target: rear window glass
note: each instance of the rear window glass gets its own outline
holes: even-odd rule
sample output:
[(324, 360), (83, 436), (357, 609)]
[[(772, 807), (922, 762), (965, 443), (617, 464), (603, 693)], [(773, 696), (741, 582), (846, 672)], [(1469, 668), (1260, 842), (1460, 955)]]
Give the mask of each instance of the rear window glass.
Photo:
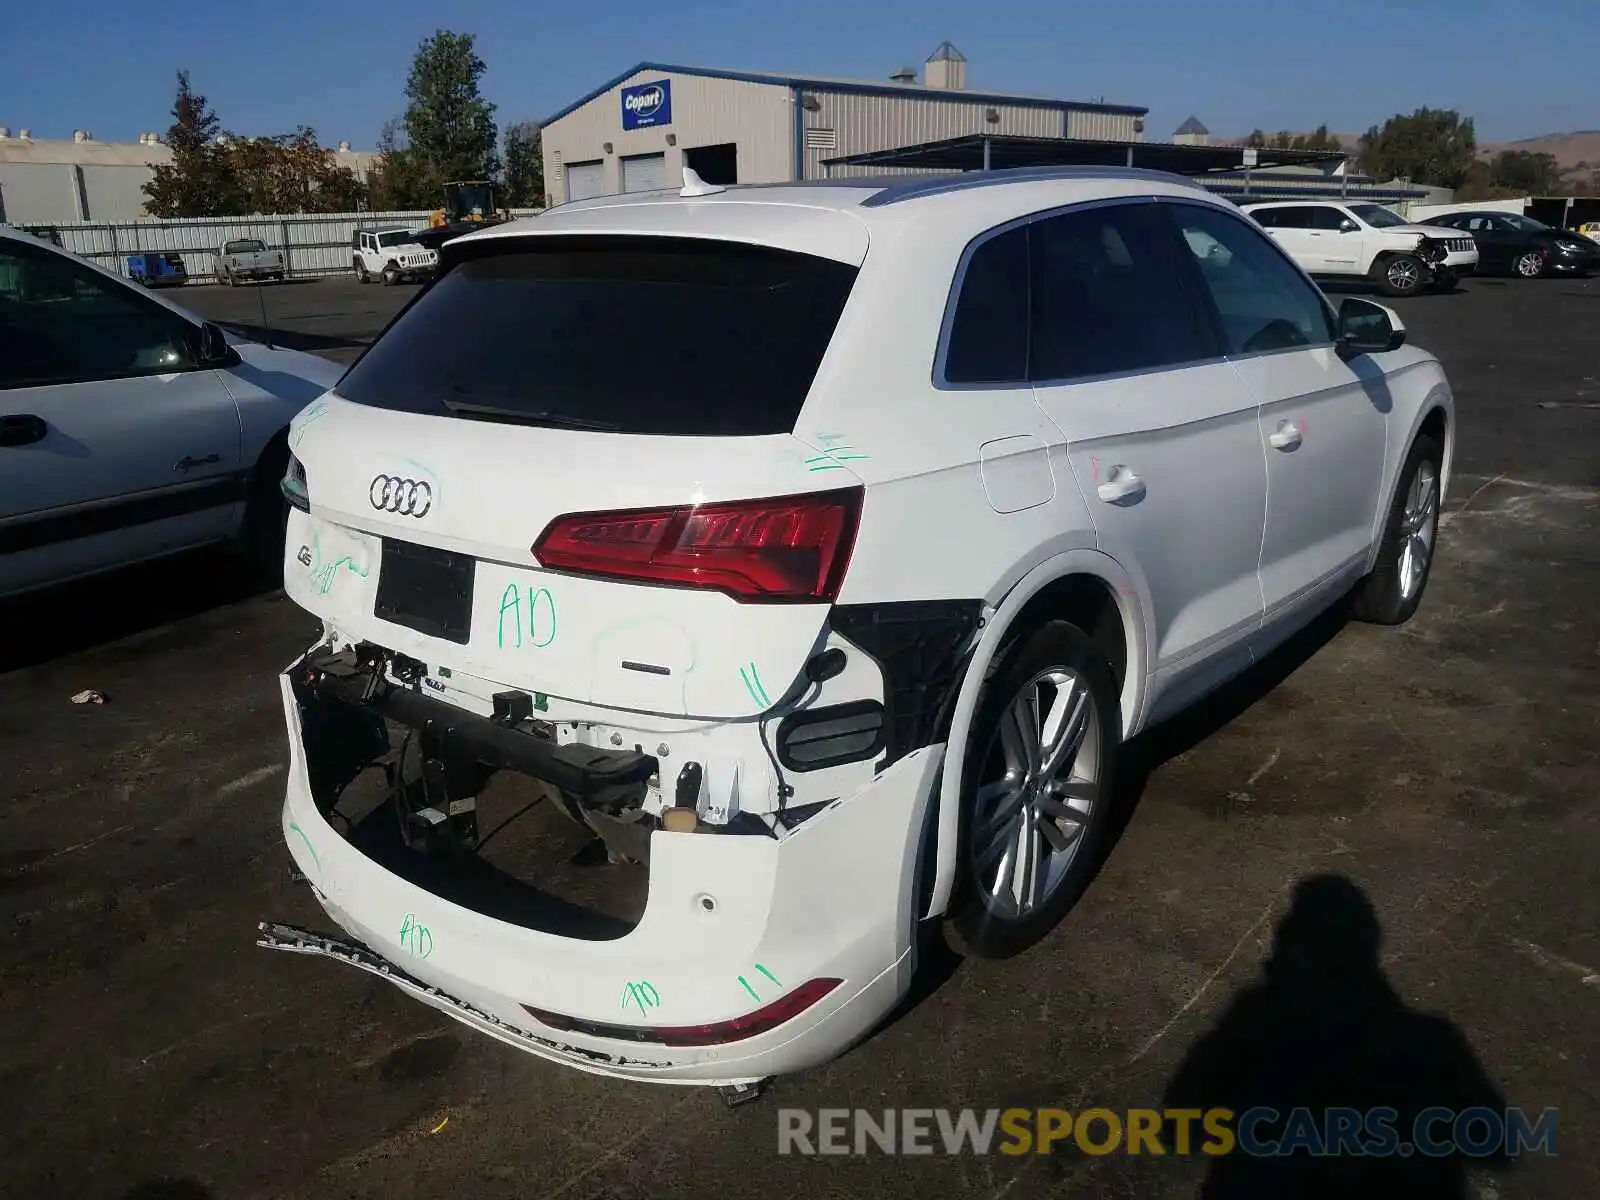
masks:
[(487, 248), (448, 271), (409, 307), (343, 378), (338, 393), (353, 402), (397, 410), (662, 435), (749, 436), (792, 431), (857, 273), (855, 268), (835, 261), (766, 248), (682, 238), (550, 236)]

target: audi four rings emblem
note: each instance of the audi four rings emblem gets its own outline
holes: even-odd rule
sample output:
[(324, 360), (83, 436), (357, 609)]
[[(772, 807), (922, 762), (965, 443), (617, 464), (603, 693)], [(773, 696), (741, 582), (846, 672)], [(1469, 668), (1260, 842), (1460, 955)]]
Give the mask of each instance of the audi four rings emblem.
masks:
[(369, 489), (369, 500), (374, 509), (419, 518), (425, 516), (431, 509), (433, 494), (430, 484), (405, 478), (378, 474), (373, 480)]

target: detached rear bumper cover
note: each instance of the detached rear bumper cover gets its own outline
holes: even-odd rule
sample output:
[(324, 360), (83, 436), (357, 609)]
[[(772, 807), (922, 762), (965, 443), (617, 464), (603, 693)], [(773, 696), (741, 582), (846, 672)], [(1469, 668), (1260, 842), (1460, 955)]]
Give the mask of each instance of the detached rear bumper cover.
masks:
[[(278, 926), (279, 948), (331, 955), (385, 977), (426, 1003), (511, 1045), (582, 1070), (640, 1080), (717, 1085), (748, 1082), (826, 1062), (869, 1031), (905, 993), (914, 968), (915, 868), (922, 829), (942, 746), (927, 747), (900, 760), (867, 786), (778, 840), (756, 836), (653, 833), (647, 909), (628, 935), (608, 942), (567, 938), (513, 925), (451, 903), (389, 872), (348, 843), (323, 817), (311, 794), (300, 712), (289, 673), (279, 677), (290, 743), (290, 768), (282, 819), (286, 845), (326, 911), (359, 947)], [(528, 1013), (528, 1007), (596, 1024), (675, 1027), (715, 1023), (745, 1016), (818, 977), (844, 981), (813, 1006), (768, 1033), (709, 1047), (665, 1046), (546, 1027)]]

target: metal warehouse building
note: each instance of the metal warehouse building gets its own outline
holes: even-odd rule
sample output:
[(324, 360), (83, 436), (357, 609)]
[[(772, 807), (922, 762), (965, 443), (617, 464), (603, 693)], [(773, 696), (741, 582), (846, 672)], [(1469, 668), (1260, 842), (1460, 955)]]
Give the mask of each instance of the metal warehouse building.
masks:
[(966, 89), (966, 59), (947, 41), (927, 60), (920, 83), (915, 68), (902, 68), (883, 82), (641, 63), (547, 119), (542, 129), (545, 176), (553, 204), (612, 193), (661, 189), (688, 165), (709, 183), (768, 183), (853, 174), (883, 174), (883, 168), (823, 167), (823, 160), (975, 133), (1129, 141), (1141, 140), (1147, 108)]
[[(0, 125), (0, 221), (16, 225), (48, 225), (86, 221), (129, 221), (145, 216), (144, 185), (153, 178), (155, 166), (171, 163), (172, 151), (155, 133), (142, 133), (135, 144), (98, 141), (86, 130), (75, 131), (71, 140), (36, 138), (25, 128), (14, 136), (8, 127)], [(334, 154), (336, 164), (350, 168), (365, 180), (377, 158), (376, 154), (351, 150), (349, 142), (340, 142)]]

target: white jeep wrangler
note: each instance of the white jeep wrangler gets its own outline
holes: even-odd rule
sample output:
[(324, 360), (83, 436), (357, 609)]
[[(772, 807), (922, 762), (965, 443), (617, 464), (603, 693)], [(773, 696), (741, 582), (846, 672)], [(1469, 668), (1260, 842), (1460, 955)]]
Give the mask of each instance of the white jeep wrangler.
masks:
[(438, 266), (438, 252), (416, 243), (414, 231), (402, 228), (357, 231), (352, 238), (352, 252), (353, 268), (358, 282), (365, 284), (376, 276), (387, 286), (403, 280), (415, 280), (431, 275)]
[(1387, 296), (1410, 296), (1430, 287), (1448, 291), (1454, 287), (1459, 276), (1477, 270), (1479, 254), (1472, 236), (1413, 224), (1384, 206), (1369, 202), (1318, 201), (1252, 203), (1241, 206), (1309, 275), (1369, 279)]

